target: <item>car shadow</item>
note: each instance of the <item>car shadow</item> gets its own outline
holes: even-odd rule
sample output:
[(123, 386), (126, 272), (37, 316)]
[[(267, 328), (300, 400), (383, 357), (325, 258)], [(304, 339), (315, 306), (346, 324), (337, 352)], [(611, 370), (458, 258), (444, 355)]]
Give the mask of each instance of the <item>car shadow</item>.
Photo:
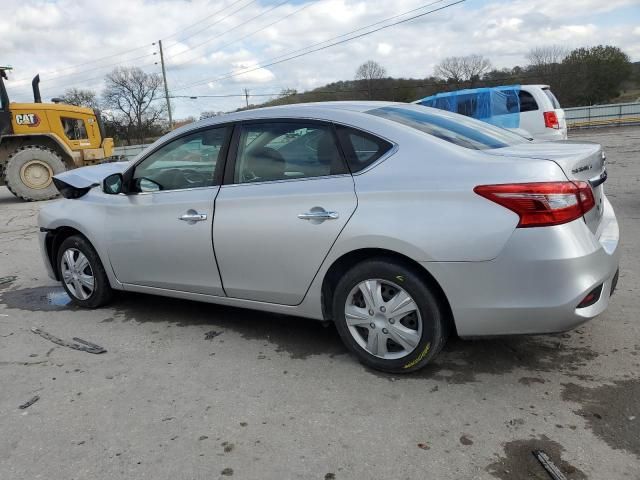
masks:
[[(113, 315), (103, 321), (168, 323), (180, 327), (205, 325), (218, 332), (228, 330), (238, 333), (245, 339), (266, 341), (274, 345), (277, 352), (285, 352), (293, 359), (305, 359), (314, 355), (336, 356), (348, 353), (341, 340), (334, 325), (304, 318), (185, 300), (134, 293), (119, 292), (111, 305)], [(570, 340), (572, 335), (582, 335), (579, 330), (559, 335), (503, 337), (490, 339), (467, 340), (451, 337), (438, 357), (423, 369), (410, 375), (388, 374), (368, 369), (370, 373), (389, 380), (425, 378), (457, 384), (479, 381), (479, 375), (501, 375), (515, 371), (522, 372), (519, 382), (526, 385), (546, 382), (536, 374), (547, 372), (560, 372), (581, 378), (588, 378), (580, 372), (587, 363), (597, 357), (597, 353), (585, 346), (577, 346)], [(61, 286), (0, 291), (0, 302), (10, 308), (34, 311), (82, 311), (73, 305)]]

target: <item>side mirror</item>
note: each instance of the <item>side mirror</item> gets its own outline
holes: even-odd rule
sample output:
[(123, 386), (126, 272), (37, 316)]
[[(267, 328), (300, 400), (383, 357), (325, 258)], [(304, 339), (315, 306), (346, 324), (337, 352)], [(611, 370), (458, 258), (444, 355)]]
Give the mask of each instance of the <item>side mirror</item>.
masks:
[(110, 175), (103, 180), (103, 189), (104, 193), (113, 195), (123, 193), (124, 191), (124, 181), (122, 173), (115, 173)]

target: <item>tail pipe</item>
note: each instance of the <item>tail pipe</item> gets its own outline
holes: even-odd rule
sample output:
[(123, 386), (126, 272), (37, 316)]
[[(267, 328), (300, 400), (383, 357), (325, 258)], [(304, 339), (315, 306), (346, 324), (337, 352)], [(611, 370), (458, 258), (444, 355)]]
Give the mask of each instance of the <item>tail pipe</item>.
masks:
[(37, 103), (42, 103), (42, 101), (39, 86), (40, 78), (38, 73), (33, 79), (32, 82), (32, 86), (34, 98), (34, 102)]

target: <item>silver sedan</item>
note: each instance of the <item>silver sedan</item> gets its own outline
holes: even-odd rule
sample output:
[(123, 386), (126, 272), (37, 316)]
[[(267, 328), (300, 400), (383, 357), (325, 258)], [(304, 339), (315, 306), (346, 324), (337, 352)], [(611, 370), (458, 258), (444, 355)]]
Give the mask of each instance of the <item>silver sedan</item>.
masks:
[(619, 230), (614, 212), (604, 193), (605, 158), (600, 145), (570, 142), (536, 143), (502, 129), (466, 117), (421, 106), (382, 102), (335, 102), (267, 108), (220, 116), (183, 127), (161, 138), (132, 161), (87, 167), (58, 175), (54, 182), (65, 198), (43, 206), (39, 218), (42, 253), (51, 277), (59, 280), (76, 304), (93, 309), (110, 301), (114, 290), (135, 291), (333, 321), (346, 346), (366, 365), (389, 372), (409, 372), (421, 368), (438, 354), (451, 331), (462, 337), (560, 332), (574, 327), (604, 311), (617, 282)]

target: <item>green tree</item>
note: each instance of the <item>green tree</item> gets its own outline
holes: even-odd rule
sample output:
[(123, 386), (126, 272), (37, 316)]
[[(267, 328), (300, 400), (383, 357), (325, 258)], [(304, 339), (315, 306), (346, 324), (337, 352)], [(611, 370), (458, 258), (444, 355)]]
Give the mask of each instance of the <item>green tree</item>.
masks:
[(619, 47), (598, 45), (590, 48), (579, 48), (572, 51), (562, 62), (560, 72), (562, 76), (561, 99), (566, 106), (581, 105), (590, 105), (609, 101), (619, 95), (621, 84), (631, 76), (631, 64), (628, 56)]

